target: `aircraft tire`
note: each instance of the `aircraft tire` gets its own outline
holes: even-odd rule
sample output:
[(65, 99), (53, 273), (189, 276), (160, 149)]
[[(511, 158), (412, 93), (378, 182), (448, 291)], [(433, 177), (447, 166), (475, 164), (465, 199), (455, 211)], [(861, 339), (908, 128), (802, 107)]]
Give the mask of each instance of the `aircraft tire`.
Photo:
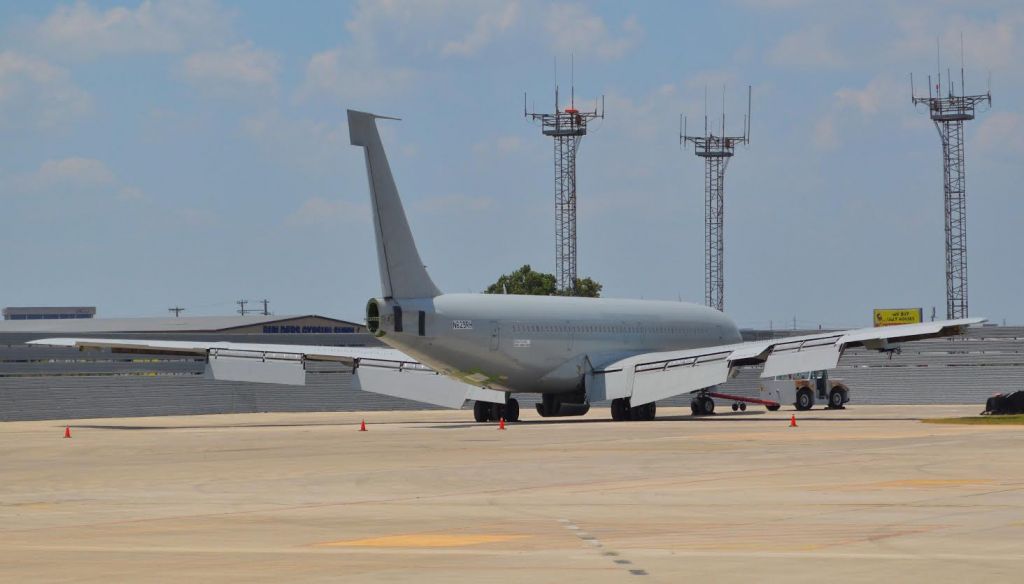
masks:
[(645, 416), (644, 419), (648, 421), (653, 421), (656, 417), (656, 413), (657, 409), (656, 402), (650, 402), (644, 406), (645, 412), (644, 411)]
[(612, 420), (615, 421), (624, 421), (628, 419), (628, 415), (626, 411), (624, 400), (621, 398), (613, 399), (610, 407)]
[(773, 412), (779, 410), (781, 406), (779, 405), (765, 405), (766, 409)]
[(747, 407), (746, 403), (742, 402), (739, 405), (739, 409), (742, 411), (746, 411)]
[(518, 422), (520, 415), (520, 407), (518, 401), (514, 398), (509, 398), (505, 407), (505, 422)]
[(735, 412), (739, 410), (739, 404), (737, 403), (733, 403), (732, 406), (731, 405), (733, 411)]
[(491, 404), (487, 402), (475, 401), (473, 406), (474, 416), (474, 420), (479, 423), (489, 422), (491, 418)]
[(692, 399), (690, 405), (691, 413), (693, 416), (697, 416), (701, 415), (700, 410), (699, 404), (697, 399)]
[(713, 415), (714, 413), (715, 405), (713, 399), (709, 397), (705, 396), (700, 399), (699, 407), (702, 415)]

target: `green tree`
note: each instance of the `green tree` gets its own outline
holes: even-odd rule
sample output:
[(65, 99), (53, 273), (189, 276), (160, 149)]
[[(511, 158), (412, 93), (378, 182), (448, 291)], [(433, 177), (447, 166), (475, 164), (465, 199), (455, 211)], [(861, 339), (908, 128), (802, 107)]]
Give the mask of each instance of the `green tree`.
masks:
[(557, 288), (557, 281), (554, 275), (535, 271), (528, 264), (509, 274), (503, 275), (493, 284), (486, 289), (485, 293), (492, 294), (555, 295), (559, 294), (592, 297), (598, 297), (603, 286), (590, 278), (577, 278), (576, 283), (576, 294), (566, 291), (560, 292)]
[(600, 296), (603, 285), (593, 280), (592, 278), (587, 277), (585, 278), (577, 278), (575, 281), (575, 296), (584, 297), (591, 297), (595, 298)]

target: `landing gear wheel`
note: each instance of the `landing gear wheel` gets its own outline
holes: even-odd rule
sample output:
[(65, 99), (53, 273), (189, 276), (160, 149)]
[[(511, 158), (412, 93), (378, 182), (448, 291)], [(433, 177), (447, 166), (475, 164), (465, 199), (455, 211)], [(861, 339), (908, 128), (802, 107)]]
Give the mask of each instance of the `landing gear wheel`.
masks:
[(712, 398), (707, 396), (703, 396), (700, 400), (699, 407), (702, 415), (714, 415), (715, 404)]
[(797, 410), (802, 411), (810, 410), (813, 406), (813, 396), (810, 390), (805, 389), (798, 391), (795, 406)]
[(767, 410), (772, 412), (777, 411), (780, 409), (781, 405), (780, 404), (777, 404), (773, 405), (766, 405)]
[(746, 411), (747, 407), (746, 403), (741, 402), (739, 405), (739, 409), (742, 411)]
[(653, 421), (656, 417), (656, 413), (657, 409), (655, 402), (651, 402), (645, 405), (645, 419), (649, 421)]
[(612, 399), (611, 408), (611, 416), (614, 421), (625, 421), (629, 419), (628, 408), (624, 399), (620, 398)]
[(505, 422), (518, 422), (520, 415), (520, 407), (516, 398), (509, 398), (505, 407)]
[(629, 409), (629, 419), (636, 421), (651, 421), (655, 419), (656, 413), (656, 405), (654, 401), (640, 406), (633, 407)]
[(487, 402), (475, 401), (473, 408), (475, 421), (481, 423), (490, 421), (491, 419), (492, 404)]
[(693, 399), (690, 404), (691, 412), (692, 416), (700, 416), (700, 411), (699, 404), (697, 399)]
[(842, 409), (844, 402), (844, 396), (842, 390), (833, 390), (829, 396), (829, 407), (836, 409)]
[(738, 411), (740, 406), (739, 407), (739, 403), (733, 403), (731, 407), (734, 412)]

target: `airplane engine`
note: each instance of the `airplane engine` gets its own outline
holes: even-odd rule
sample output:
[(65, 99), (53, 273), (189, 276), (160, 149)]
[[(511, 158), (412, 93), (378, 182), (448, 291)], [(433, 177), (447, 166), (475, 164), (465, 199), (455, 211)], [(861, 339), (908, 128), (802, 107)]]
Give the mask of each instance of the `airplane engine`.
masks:
[(402, 307), (392, 301), (378, 298), (372, 298), (366, 304), (366, 323), (368, 331), (376, 337), (382, 337), (388, 334), (404, 332), (404, 327)]

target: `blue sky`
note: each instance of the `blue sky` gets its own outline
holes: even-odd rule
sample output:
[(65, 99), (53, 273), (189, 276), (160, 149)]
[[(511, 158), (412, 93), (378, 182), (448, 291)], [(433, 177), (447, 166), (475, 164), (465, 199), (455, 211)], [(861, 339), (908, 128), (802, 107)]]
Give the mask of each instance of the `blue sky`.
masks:
[(0, 201), (3, 217), (0, 246), (6, 253), (0, 305), (96, 304), (102, 316), (155, 316), (178, 304), (193, 314), (230, 314), (236, 299), (270, 299), (274, 313), (319, 313), (360, 320), (365, 299), (380, 294), (361, 151), (347, 145), (346, 107), (403, 117), (382, 128), (423, 259), (443, 291), (477, 291), (523, 263), (553, 272), (552, 143), (521, 116), (524, 90), (539, 110), (551, 107), (557, 57), (559, 83), (567, 87), (569, 54), (575, 54), (576, 95), (582, 103), (606, 95), (607, 115), (583, 142), (578, 163), (579, 271), (605, 284), (605, 296), (703, 301), (703, 166), (677, 143), (678, 116), (703, 117), (705, 86), (716, 116), (724, 84), (733, 131), (741, 130), (746, 84), (754, 86), (752, 143), (731, 162), (726, 181), (726, 310), (743, 326), (868, 325), (872, 307), (945, 307), (940, 144), (930, 120), (910, 105), (908, 73), (920, 81), (935, 69), (937, 37), (944, 63), (958, 68), (961, 32), (966, 46), (968, 90), (985, 92), (991, 71), (994, 106), (967, 127), (970, 313), (1021, 324), (1024, 156), (1024, 8), (1017, 2), (740, 0), (719, 3), (515, 2), (451, 1), (273, 3), (153, 0), (145, 2), (0, 2)]

